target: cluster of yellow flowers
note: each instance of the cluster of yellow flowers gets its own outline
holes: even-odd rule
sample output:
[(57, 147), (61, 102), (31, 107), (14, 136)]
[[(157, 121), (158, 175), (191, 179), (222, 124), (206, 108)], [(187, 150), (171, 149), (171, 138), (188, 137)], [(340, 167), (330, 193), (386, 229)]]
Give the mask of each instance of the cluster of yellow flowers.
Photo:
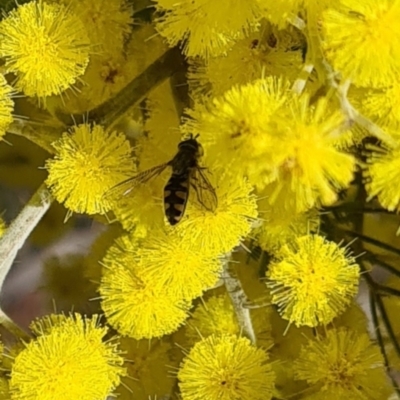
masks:
[[(386, 400), (397, 391), (388, 374), (400, 365), (399, 324), (390, 322), (398, 312), (400, 291), (395, 280), (388, 286), (375, 281), (369, 269), (378, 264), (400, 278), (400, 271), (386, 254), (400, 255), (396, 234), (381, 223), (386, 214), (395, 223), (400, 206), (400, 0), (217, 0), (37, 0), (17, 2), (0, 19), (0, 170), (2, 184), (27, 184), (41, 187), (9, 227), (0, 219), (0, 288), (16, 254), (26, 239), (46, 244), (72, 226), (65, 223), (82, 214), (106, 226), (87, 255), (48, 260), (45, 266), (43, 288), (65, 312), (33, 320), (26, 338), (10, 320), (3, 324), (18, 336), (14, 342), (1, 347), (0, 399), (25, 400), (106, 400), (110, 395), (123, 399), (244, 400), (295, 399), (322, 400)], [(369, 287), (373, 333), (368, 332), (367, 319), (356, 300), (362, 273)], [(180, 216), (176, 225), (167, 217), (173, 208)], [(8, 165), (2, 160), (26, 160), (24, 166)], [(197, 148), (194, 154), (185, 150), (186, 141)], [(39, 222), (54, 199), (57, 205)]]

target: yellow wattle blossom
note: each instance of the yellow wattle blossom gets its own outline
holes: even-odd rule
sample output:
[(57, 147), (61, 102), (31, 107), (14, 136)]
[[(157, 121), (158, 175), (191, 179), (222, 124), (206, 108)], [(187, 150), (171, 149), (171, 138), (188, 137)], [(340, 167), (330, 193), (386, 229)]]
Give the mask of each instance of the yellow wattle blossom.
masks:
[(276, 175), (275, 179), (261, 195), (268, 195), (268, 202), (273, 205), (278, 198), (283, 207), (290, 208), (293, 203), (297, 214), (308, 210), (317, 205), (330, 205), (337, 200), (339, 191), (348, 187), (352, 181), (355, 170), (355, 157), (349, 153), (339, 148), (344, 118), (340, 110), (330, 110), (327, 98), (321, 98), (315, 106), (310, 104), (310, 97), (305, 94), (299, 97), (293, 97), (287, 108), (280, 109), (281, 115), (276, 115), (277, 131), (282, 135), (281, 140), (285, 145), (285, 155), (283, 161), (275, 171)]
[(14, 90), (7, 82), (2, 74), (0, 74), (0, 140), (5, 133), (6, 133), (7, 129), (14, 119), (12, 114), (14, 109), (14, 103), (12, 97)]
[(334, 328), (344, 328), (349, 329), (353, 331), (357, 331), (364, 334), (367, 330), (368, 326), (368, 321), (367, 316), (361, 307), (357, 302), (356, 298), (351, 304), (342, 314), (335, 318), (333, 320), (331, 324)]
[[(205, 302), (198, 305), (187, 322), (185, 328), (185, 333), (186, 337), (191, 344), (208, 337), (211, 335), (221, 335), (228, 334), (240, 336), (241, 332), (241, 328), (237, 320), (230, 297), (226, 294), (209, 297)], [(251, 310), (251, 318), (257, 340), (257, 346), (268, 349), (274, 344), (271, 336), (270, 307), (262, 307)]]
[(184, 359), (178, 372), (179, 386), (181, 390), (182, 400), (241, 400), (245, 399), (260, 400), (270, 400), (273, 394), (275, 377), (268, 359), (267, 353), (263, 350), (253, 346), (247, 338), (227, 334), (219, 336), (213, 335), (196, 343)]
[(275, 385), (278, 393), (274, 396), (280, 399), (285, 399), (289, 398), (293, 395), (300, 393), (308, 387), (305, 383), (294, 379), (294, 371), (293, 367), (294, 361), (298, 358), (302, 345), (306, 344), (308, 339), (314, 337), (313, 329), (308, 327), (301, 327), (291, 326), (288, 330), (288, 324), (278, 313), (276, 309), (272, 307), (271, 314), (271, 323), (274, 345), (270, 350), (270, 356), (273, 370), (276, 375), (276, 381)]
[[(117, 45), (112, 52), (100, 52), (91, 56), (90, 61), (84, 73), (81, 78), (81, 83), (76, 90), (68, 90), (60, 96), (51, 96), (46, 102), (46, 109), (53, 113), (57, 112), (82, 114), (98, 106), (112, 97), (117, 95), (130, 81), (136, 77), (151, 63), (162, 54), (165, 47), (160, 36), (156, 34), (154, 27), (149, 24), (146, 24), (132, 31), (129, 37), (129, 41), (123, 43), (124, 48), (117, 51)], [(136, 112), (141, 111), (135, 108)]]
[(1, 395), (3, 399), (8, 399), (10, 398), (9, 385), (9, 380), (3, 377), (0, 377), (0, 397)]
[(90, 40), (98, 54), (102, 57), (106, 54), (118, 54), (123, 51), (124, 43), (131, 31), (131, 26), (133, 22), (131, 14), (132, 10), (125, 0), (60, 0), (65, 6), (70, 7), (72, 12), (79, 17), (86, 28)]
[(371, 342), (368, 334), (345, 329), (327, 330), (326, 337), (310, 339), (307, 345), (303, 346), (299, 358), (294, 362), (295, 375), (296, 379), (305, 380), (313, 389), (314, 394), (306, 398), (314, 400), (333, 400), (362, 399), (386, 400), (392, 392), (389, 379), (386, 375), (383, 359), (379, 347)]
[[(400, 83), (396, 81), (391, 84), (391, 86), (379, 89), (361, 88), (354, 87), (349, 90), (349, 100), (360, 112), (396, 139), (400, 137), (399, 133), (400, 129)], [(364, 137), (369, 133), (364, 131)], [(357, 129), (357, 126), (353, 127)]]
[(198, 246), (193, 245), (193, 243), (182, 238), (171, 229), (168, 234), (160, 229), (153, 229), (141, 243), (135, 254), (136, 260), (140, 267), (142, 279), (156, 291), (170, 293), (175, 297), (190, 301), (199, 296), (206, 290), (214, 286), (218, 281), (222, 272), (222, 261), (215, 257), (211, 257)]
[(365, 186), (370, 199), (376, 196), (382, 206), (390, 211), (400, 211), (400, 186), (392, 183), (400, 181), (400, 144), (395, 148), (382, 149), (377, 147), (373, 147), (368, 159), (368, 164), (364, 172), (367, 179)]
[(267, 275), (268, 281), (266, 286), (271, 287), (272, 303), (277, 304), (279, 312), (283, 318), (298, 326), (306, 325), (311, 327), (328, 324), (348, 306), (357, 292), (360, 270), (354, 259), (349, 253), (348, 249), (339, 247), (336, 243), (328, 241), (318, 235), (307, 235), (296, 238), (292, 243), (284, 245), (276, 254), (276, 260), (269, 265)]
[(34, 400), (39, 398), (45, 400), (61, 400), (80, 399), (84, 400), (103, 399), (110, 395), (119, 383), (121, 378), (126, 372), (122, 366), (123, 361), (114, 339), (105, 338), (108, 332), (108, 328), (100, 326), (98, 317), (94, 316), (90, 319), (75, 314), (71, 316), (62, 318), (48, 326), (42, 330), (42, 334), (25, 345), (24, 349), (16, 356), (11, 370), (10, 389), (14, 400)]
[[(203, 58), (213, 57), (223, 54), (239, 39), (244, 37), (248, 32), (257, 28), (260, 20), (263, 16), (264, 6), (261, 0), (221, 0), (217, 2), (206, 0), (184, 0), (180, 2), (174, 2), (162, 0), (156, 0), (158, 10), (163, 13), (156, 22), (156, 26), (161, 35), (165, 37), (172, 47), (183, 40), (184, 44), (183, 52), (188, 56), (199, 56)], [(226, 10), (229, 10), (229, 18), (226, 18)]]
[(133, 233), (138, 238), (146, 237), (149, 232), (153, 229), (158, 229), (164, 226), (164, 219), (163, 200), (162, 196), (165, 183), (165, 178), (169, 172), (166, 172), (143, 185), (136, 186), (129, 194), (125, 196), (118, 193), (114, 198), (112, 209), (117, 219), (121, 224), (125, 230)]
[(121, 334), (136, 339), (160, 337), (175, 332), (187, 317), (187, 312), (191, 305), (180, 296), (164, 287), (158, 289), (154, 288), (154, 282), (145, 282), (146, 276), (138, 262), (135, 253), (139, 247), (137, 241), (128, 236), (123, 236), (112, 245), (103, 261), (103, 275), (99, 289), (101, 297), (101, 305), (109, 324)]
[(296, 16), (300, 10), (300, 6), (301, 6), (304, 0), (276, 0), (276, 1), (268, 3), (266, 14), (266, 18), (281, 29), (287, 27), (290, 23)]
[(260, 218), (263, 222), (255, 231), (258, 243), (262, 249), (272, 255), (281, 248), (284, 244), (294, 240), (297, 236), (302, 236), (308, 233), (314, 233), (318, 231), (320, 223), (320, 218), (317, 211), (313, 209), (305, 213), (296, 213), (296, 208), (293, 203), (289, 204), (286, 202), (276, 201), (272, 204), (269, 203), (269, 197), (267, 193), (263, 192), (258, 203), (259, 214)]
[(82, 114), (104, 102), (117, 92), (128, 83), (131, 78), (137, 71), (137, 67), (128, 68), (127, 63), (122, 54), (116, 55), (103, 55), (103, 57), (91, 57), (90, 61), (82, 77), (78, 90), (72, 89), (60, 95), (47, 97), (45, 106), (48, 111), (53, 114), (60, 112), (67, 113)]
[(322, 45), (328, 59), (332, 64), (335, 70), (339, 71), (343, 77), (351, 79), (356, 85), (370, 87), (384, 87), (392, 85), (398, 80), (400, 65), (400, 26), (396, 23), (400, 18), (400, 0), (340, 0), (339, 4), (333, 9), (329, 9), (324, 12), (322, 21), (323, 37)]
[(93, 214), (99, 213), (103, 214), (111, 209), (112, 203), (104, 194), (119, 182), (133, 175), (134, 167), (131, 157), (131, 146), (122, 133), (113, 132), (108, 133), (99, 125), (92, 126), (87, 123), (72, 127), (71, 132), (65, 132), (59, 140), (53, 143), (55, 150), (55, 155), (53, 159), (48, 159), (45, 166), (49, 174), (46, 183), (57, 201), (63, 203), (70, 212)]
[(243, 85), (258, 79), (263, 76), (283, 76), (291, 82), (297, 78), (301, 69), (302, 63), (301, 47), (305, 39), (293, 28), (280, 31), (275, 30), (268, 24), (264, 22), (258, 31), (238, 41), (227, 54), (223, 56), (210, 58), (206, 63), (196, 58), (189, 60), (190, 66), (188, 79), (196, 99), (199, 94), (211, 92), (213, 96), (221, 96), (235, 85)]
[(257, 217), (257, 207), (256, 198), (253, 193), (253, 189), (247, 180), (241, 177), (235, 177), (230, 174), (226, 174), (221, 170), (213, 170), (210, 181), (214, 186), (218, 202), (216, 209), (213, 211), (206, 210), (198, 201), (194, 189), (190, 194), (188, 206), (183, 219), (175, 228), (178, 235), (182, 236), (184, 242), (201, 252), (208, 257), (212, 257), (221, 256), (229, 252), (239, 245), (250, 232), (253, 224)]
[(147, 134), (138, 138), (137, 144), (139, 148), (138, 155), (138, 159), (141, 170), (145, 170), (161, 163), (166, 162), (173, 158), (178, 149), (178, 145), (182, 138), (181, 132), (179, 128), (180, 121), (174, 101), (174, 96), (171, 89), (171, 85), (170, 81), (165, 81), (149, 94), (148, 100), (146, 103), (146, 112), (148, 116), (144, 122), (144, 129)]
[(124, 365), (127, 370), (127, 376), (121, 379), (121, 384), (115, 391), (118, 396), (118, 400), (139, 400), (162, 399), (165, 394), (170, 393), (175, 382), (169, 373), (172, 363), (169, 356), (172, 345), (161, 339), (157, 340), (154, 339), (150, 341), (145, 339), (139, 341), (128, 338), (121, 338), (120, 343), (121, 349), (124, 353), (125, 357), (125, 361)]
[(16, 89), (22, 91), (29, 96), (45, 97), (54, 94), (59, 94), (76, 83), (87, 67), (91, 46), (85, 27), (78, 17), (72, 13), (69, 8), (59, 4), (49, 4), (42, 1), (33, 1), (19, 6), (10, 12), (0, 23), (0, 55), (5, 58), (5, 66), (7, 71), (16, 74), (17, 79), (15, 83)]
[(207, 159), (212, 159), (216, 169), (220, 168), (229, 172), (234, 176), (246, 176), (252, 184), (263, 187), (272, 180), (271, 171), (284, 160), (285, 153), (282, 139), (277, 134), (275, 125), (272, 121), (276, 112), (286, 104), (293, 95), (290, 91), (288, 82), (276, 77), (267, 77), (241, 86), (235, 86), (220, 97), (216, 97), (211, 101), (206, 99), (206, 105), (198, 105), (189, 113), (192, 118), (188, 120), (183, 128), (187, 132), (199, 132), (201, 142), (206, 151)]
[[(146, 113), (149, 117), (145, 119), (143, 128), (146, 133), (136, 138), (138, 169), (143, 171), (165, 162), (170, 161), (176, 154), (181, 137), (181, 133), (179, 129), (179, 120), (173, 98), (170, 82), (166, 81), (151, 92), (146, 102)], [(113, 208), (114, 213), (125, 229), (129, 231), (134, 231), (138, 237), (145, 237), (152, 228), (158, 229), (165, 225), (163, 206), (163, 189), (171, 173), (169, 168), (160, 175), (143, 185), (139, 185), (135, 188), (134, 192), (127, 196), (121, 196)]]
[(100, 262), (105, 256), (110, 244), (124, 233), (123, 230), (119, 224), (113, 224), (108, 226), (107, 226), (105, 230), (100, 233), (93, 242), (90, 248), (89, 252), (84, 259), (82, 267), (84, 277), (92, 283), (97, 286), (100, 284), (102, 273), (102, 266)]

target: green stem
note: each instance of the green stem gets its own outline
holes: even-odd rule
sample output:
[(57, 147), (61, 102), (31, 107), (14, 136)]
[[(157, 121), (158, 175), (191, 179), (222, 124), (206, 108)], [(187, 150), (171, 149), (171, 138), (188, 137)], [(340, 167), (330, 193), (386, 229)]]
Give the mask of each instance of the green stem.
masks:
[[(94, 109), (88, 112), (89, 119), (97, 124), (109, 127), (119, 120), (128, 110), (141, 102), (149, 92), (171, 76), (183, 66), (184, 58), (177, 46), (168, 50), (157, 60), (113, 97)], [(56, 116), (67, 125), (81, 124), (87, 119), (85, 115), (77, 114), (72, 116), (59, 113)]]
[(170, 81), (170, 85), (172, 92), (177, 113), (180, 118), (184, 117), (188, 118), (188, 116), (184, 114), (185, 109), (193, 106), (192, 101), (189, 94), (189, 89), (187, 79), (188, 65), (186, 61), (184, 60), (179, 70), (171, 76)]
[(39, 125), (33, 122), (29, 121), (16, 121), (18, 122), (13, 122), (7, 130), (8, 133), (24, 137), (33, 143), (37, 145), (46, 151), (50, 154), (54, 154), (54, 149), (51, 144), (59, 138), (61, 134), (62, 130), (59, 128), (46, 127), (46, 125)]

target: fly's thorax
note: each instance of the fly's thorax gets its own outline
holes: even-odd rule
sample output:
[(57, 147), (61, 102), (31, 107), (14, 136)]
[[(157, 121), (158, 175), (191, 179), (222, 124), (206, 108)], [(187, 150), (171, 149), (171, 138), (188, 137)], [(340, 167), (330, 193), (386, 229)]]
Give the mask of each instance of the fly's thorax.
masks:
[(171, 161), (170, 164), (171, 165), (173, 174), (178, 175), (183, 175), (187, 173), (192, 169), (198, 166), (198, 160), (200, 156), (199, 153), (198, 148), (196, 149), (192, 147), (182, 147)]

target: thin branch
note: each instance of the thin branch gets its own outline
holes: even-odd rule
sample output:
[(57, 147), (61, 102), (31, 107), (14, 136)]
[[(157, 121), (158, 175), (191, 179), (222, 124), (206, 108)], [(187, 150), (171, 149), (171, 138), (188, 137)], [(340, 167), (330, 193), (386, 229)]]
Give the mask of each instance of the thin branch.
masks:
[(187, 80), (188, 64), (185, 60), (181, 65), (181, 68), (175, 73), (171, 77), (170, 81), (170, 85), (172, 92), (177, 113), (180, 118), (184, 117), (188, 118), (188, 116), (184, 113), (185, 109), (193, 106), (193, 102), (189, 94), (189, 88)]
[[(89, 120), (106, 127), (111, 126), (131, 108), (140, 103), (150, 91), (167, 79), (182, 67), (184, 59), (178, 46), (168, 50), (144, 71), (123, 88), (120, 92), (110, 99), (88, 112)], [(57, 117), (67, 125), (73, 125), (82, 123), (87, 119), (86, 116), (80, 114), (68, 115), (58, 112)]]
[(244, 306), (248, 301), (239, 279), (235, 276), (233, 270), (226, 261), (223, 273), (222, 278), (223, 279), (228, 293), (231, 299), (237, 319), (242, 330), (243, 335), (249, 339), (254, 344), (256, 344), (256, 338), (254, 330), (251, 319), (250, 310)]
[(9, 316), (5, 314), (3, 310), (0, 307), (0, 325), (4, 327), (5, 329), (16, 337), (21, 339), (28, 340), (30, 339), (30, 335), (18, 326)]
[(376, 285), (376, 290), (377, 292), (381, 292), (389, 294), (393, 296), (400, 297), (400, 290), (383, 285), (377, 284)]
[(400, 278), (400, 270), (399, 270), (392, 266), (381, 260), (370, 252), (367, 252), (367, 258), (371, 263), (376, 264), (380, 267), (388, 271), (392, 274)]
[(377, 313), (376, 299), (374, 293), (370, 290), (369, 296), (369, 300), (372, 319), (373, 324), (375, 328), (378, 344), (381, 350), (382, 356), (383, 354), (385, 368), (390, 378), (391, 378), (394, 389), (400, 398), (400, 390), (396, 381), (391, 373), (391, 369), (384, 343), (383, 337), (379, 320)]
[(376, 239), (374, 239), (370, 237), (353, 231), (340, 228), (337, 229), (350, 236), (359, 238), (361, 241), (372, 244), (395, 254), (400, 255), (400, 249), (398, 249), (394, 247), (380, 241)]
[(323, 64), (326, 70), (328, 80), (332, 88), (336, 89), (336, 93), (343, 113), (347, 116), (349, 127), (353, 122), (367, 130), (371, 135), (388, 144), (394, 146), (395, 142), (391, 136), (386, 133), (376, 124), (364, 116), (352, 105), (348, 99), (347, 94), (351, 84), (351, 80), (346, 80), (340, 84), (335, 79), (336, 75), (332, 68), (327, 61), (323, 58)]
[(384, 325), (387, 332), (396, 351), (398, 357), (400, 357), (400, 347), (399, 342), (398, 342), (394, 331), (384, 305), (382, 299), (380, 295), (376, 295), (375, 297), (377, 306), (381, 316)]
[[(6, 277), (13, 264), (15, 257), (24, 244), (29, 235), (47, 211), (53, 201), (52, 197), (47, 189), (45, 184), (43, 183), (31, 198), (14, 221), (10, 225), (3, 236), (0, 240), (0, 293), (1, 293)], [(0, 321), (5, 323), (6, 328), (10, 330), (14, 324), (5, 314), (0, 307)], [(14, 331), (19, 330), (15, 325)]]
[(306, 84), (314, 68), (314, 64), (308, 63), (303, 66), (299, 76), (294, 83), (291, 89), (294, 93), (299, 94), (301, 94), (304, 90)]
[(400, 356), (400, 347), (399, 343), (396, 338), (396, 336), (385, 308), (384, 304), (380, 295), (376, 293), (379, 289), (379, 285), (374, 281), (367, 271), (367, 270), (363, 264), (364, 263), (360, 263), (361, 268), (364, 273), (363, 276), (367, 283), (369, 287), (371, 293), (373, 293), (375, 303), (378, 309), (382, 319), (382, 321), (399, 358)]
[(367, 207), (365, 208), (360, 208), (355, 206), (349, 205), (340, 205), (338, 206), (324, 206), (321, 210), (321, 212), (335, 212), (337, 211), (342, 212), (340, 211), (345, 212), (353, 214), (359, 214), (357, 213), (366, 214), (370, 214), (381, 213), (386, 214), (395, 215), (395, 211), (391, 211), (381, 208), (375, 208), (377, 209)]
[(13, 122), (7, 130), (8, 133), (24, 137), (33, 143), (34, 143), (46, 151), (50, 154), (54, 154), (54, 149), (51, 144), (59, 138), (63, 129), (57, 128), (49, 127), (45, 125), (40, 125), (40, 129), (34, 122), (27, 120), (29, 121), (17, 121)]

